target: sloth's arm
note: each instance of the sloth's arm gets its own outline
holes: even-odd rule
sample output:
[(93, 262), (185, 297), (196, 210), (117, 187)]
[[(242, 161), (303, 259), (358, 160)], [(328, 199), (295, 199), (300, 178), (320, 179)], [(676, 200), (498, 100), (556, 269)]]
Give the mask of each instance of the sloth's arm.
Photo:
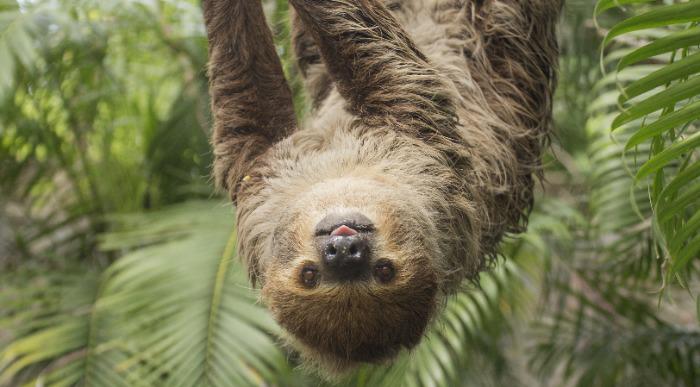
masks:
[(425, 140), (450, 141), (457, 139), (454, 133), (454, 108), (446, 81), (432, 66), (385, 7), (380, 0), (290, 0), (308, 33), (314, 38), (329, 73), (341, 94), (347, 101), (349, 110), (367, 125), (390, 127)]
[(529, 128), (537, 128), (541, 133), (545, 130), (551, 111), (552, 96), (556, 79), (558, 48), (555, 31), (563, 0), (498, 0), (485, 2), (477, 9), (473, 18), (473, 26), (481, 42), (469, 62), (474, 79), (482, 86), (482, 90), (489, 98), (492, 93), (497, 97), (493, 104), (506, 104), (505, 108), (496, 108), (495, 111), (504, 121)]
[(265, 152), (270, 146), (290, 133), (296, 125), (291, 93), (284, 76), (280, 61), (275, 50), (271, 33), (266, 23), (260, 0), (203, 0), (204, 16), (209, 42), (209, 64), (210, 90), (214, 119), (213, 142), (215, 159), (214, 172), (218, 183), (229, 192), (235, 202), (237, 187), (253, 166), (255, 159)]

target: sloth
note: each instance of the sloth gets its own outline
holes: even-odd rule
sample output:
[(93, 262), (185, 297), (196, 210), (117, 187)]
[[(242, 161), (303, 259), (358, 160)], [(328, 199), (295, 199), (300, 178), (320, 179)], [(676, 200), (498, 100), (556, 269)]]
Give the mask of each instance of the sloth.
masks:
[(558, 51), (555, 28), (563, 0), (291, 0), (292, 44), (311, 107), (304, 122), (298, 124), (290, 90), (259, 0), (204, 0), (203, 5), (209, 45), (209, 73), (213, 128), (214, 176), (236, 206), (239, 255), (247, 267), (252, 284), (260, 286), (261, 299), (284, 330), (285, 339), (306, 362), (330, 373), (340, 373), (366, 363), (385, 363), (418, 344), (446, 298), (493, 264), (503, 237), (524, 231), (533, 200), (534, 184), (541, 172), (541, 155), (548, 142)]

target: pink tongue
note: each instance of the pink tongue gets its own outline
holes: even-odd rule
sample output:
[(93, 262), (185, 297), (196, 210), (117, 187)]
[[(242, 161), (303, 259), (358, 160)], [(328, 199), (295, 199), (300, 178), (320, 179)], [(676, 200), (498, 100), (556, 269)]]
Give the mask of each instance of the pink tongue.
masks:
[(331, 236), (352, 236), (357, 234), (358, 232), (355, 230), (345, 225), (342, 225), (337, 228), (331, 233)]

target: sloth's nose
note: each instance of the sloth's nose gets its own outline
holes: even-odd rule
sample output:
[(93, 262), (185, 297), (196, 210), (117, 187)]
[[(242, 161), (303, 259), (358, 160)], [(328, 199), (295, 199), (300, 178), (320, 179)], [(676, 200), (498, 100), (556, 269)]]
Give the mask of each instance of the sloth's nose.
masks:
[(331, 278), (342, 281), (360, 280), (369, 277), (369, 273), (371, 249), (371, 239), (373, 235), (374, 227), (371, 221), (364, 215), (357, 213), (346, 213), (344, 214), (330, 214), (320, 221), (316, 228), (316, 234), (320, 256), (324, 267)]
[[(325, 244), (322, 253), (323, 264), (337, 279), (346, 281), (360, 279), (366, 276), (369, 271), (370, 245), (367, 237), (360, 235), (356, 232), (352, 234), (348, 232), (348, 234), (332, 235)], [(346, 226), (339, 227), (353, 230)]]

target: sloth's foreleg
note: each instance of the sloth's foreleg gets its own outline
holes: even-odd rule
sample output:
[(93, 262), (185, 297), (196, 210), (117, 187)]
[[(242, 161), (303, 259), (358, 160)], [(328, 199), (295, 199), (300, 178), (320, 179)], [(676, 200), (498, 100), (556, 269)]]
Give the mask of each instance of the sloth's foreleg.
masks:
[(275, 143), (290, 133), (296, 125), (291, 93), (284, 77), (282, 68), (259, 0), (203, 0), (204, 16), (209, 43), (209, 70), (214, 126), (212, 139), (215, 157), (214, 172), (219, 185), (228, 190), (235, 203), (241, 181), (250, 174), (257, 158), (263, 154)]
[(416, 46), (380, 0), (290, 0), (307, 33), (313, 37), (330, 76), (347, 103), (347, 107), (365, 126), (389, 128), (434, 144), (459, 142), (455, 129), (454, 103), (448, 81), (438, 73)]

